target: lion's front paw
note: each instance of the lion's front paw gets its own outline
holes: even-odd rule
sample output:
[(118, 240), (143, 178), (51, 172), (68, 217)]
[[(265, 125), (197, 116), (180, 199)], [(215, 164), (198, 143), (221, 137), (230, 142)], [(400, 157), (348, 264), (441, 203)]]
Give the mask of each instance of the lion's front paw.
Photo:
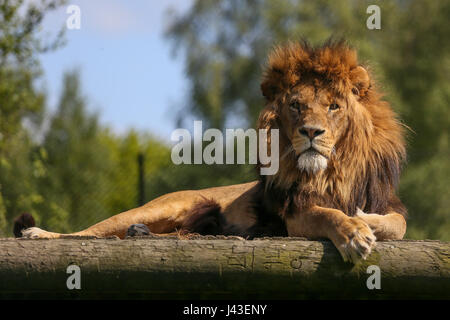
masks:
[(361, 219), (357, 217), (349, 217), (342, 222), (342, 223), (338, 225), (335, 236), (331, 239), (346, 262), (348, 261), (354, 263), (358, 262), (361, 258), (365, 259), (370, 253), (375, 244), (376, 238), (368, 225)]
[(383, 216), (378, 214), (372, 213), (369, 214), (362, 211), (361, 209), (357, 208), (356, 214), (356, 218), (357, 217), (361, 219), (368, 224), (374, 234), (378, 234), (383, 232), (384, 230), (384, 225), (382, 222)]
[(56, 238), (56, 233), (49, 232), (36, 227), (32, 227), (22, 231), (22, 236), (23, 238), (36, 239), (42, 238), (43, 239), (51, 239)]

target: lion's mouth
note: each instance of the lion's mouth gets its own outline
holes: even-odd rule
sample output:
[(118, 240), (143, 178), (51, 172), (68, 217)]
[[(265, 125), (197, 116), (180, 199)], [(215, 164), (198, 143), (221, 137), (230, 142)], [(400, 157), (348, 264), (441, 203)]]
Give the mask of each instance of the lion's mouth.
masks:
[(327, 159), (328, 161), (329, 157), (321, 152), (312, 146), (307, 149), (303, 151), (299, 154), (297, 156), (297, 161), (299, 157), (305, 154), (312, 155), (319, 155)]
[(327, 168), (328, 161), (328, 157), (325, 156), (315, 148), (308, 148), (308, 149), (299, 154), (297, 158), (297, 168), (301, 170), (301, 171), (305, 171), (311, 174), (314, 174), (319, 171), (323, 170)]

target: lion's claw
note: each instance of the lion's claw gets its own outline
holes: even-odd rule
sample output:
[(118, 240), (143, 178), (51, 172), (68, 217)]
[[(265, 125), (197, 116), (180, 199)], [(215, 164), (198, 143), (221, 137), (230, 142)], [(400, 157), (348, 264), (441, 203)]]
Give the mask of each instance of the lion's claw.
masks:
[(338, 234), (336, 238), (332, 239), (345, 262), (350, 262), (355, 263), (362, 259), (366, 259), (370, 253), (375, 244), (376, 239), (368, 225), (362, 220), (358, 218), (348, 218), (344, 223), (339, 226), (338, 230)]

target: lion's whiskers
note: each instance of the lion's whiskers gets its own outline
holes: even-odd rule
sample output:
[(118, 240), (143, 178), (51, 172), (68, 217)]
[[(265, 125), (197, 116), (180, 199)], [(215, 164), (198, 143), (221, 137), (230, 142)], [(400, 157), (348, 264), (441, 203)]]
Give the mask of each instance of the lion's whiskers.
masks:
[(292, 144), (285, 150), (285, 151), (281, 157), (280, 160), (282, 160), (292, 153), (296, 154), (295, 153), (295, 150)]

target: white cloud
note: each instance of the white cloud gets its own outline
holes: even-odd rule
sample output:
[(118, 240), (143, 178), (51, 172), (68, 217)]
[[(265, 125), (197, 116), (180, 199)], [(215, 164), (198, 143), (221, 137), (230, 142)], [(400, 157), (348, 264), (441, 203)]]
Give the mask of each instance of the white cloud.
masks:
[(142, 17), (140, 13), (133, 10), (122, 1), (114, 1), (98, 0), (94, 1), (90, 0), (80, 0), (78, 5), (80, 6), (82, 14), (83, 27), (87, 28), (91, 31), (98, 32), (102, 34), (116, 34), (132, 32), (140, 28), (139, 26), (142, 22)]
[(166, 1), (154, 0), (150, 1), (146, 0), (135, 0), (131, 1), (123, 0), (78, 0), (73, 3), (78, 2), (84, 16), (85, 26), (90, 30), (104, 34), (115, 35), (119, 35), (129, 33), (151, 33), (155, 32), (160, 33), (165, 25), (164, 18), (164, 14), (168, 8), (172, 8), (182, 11), (186, 10), (191, 4), (191, 0), (164, 0)]

